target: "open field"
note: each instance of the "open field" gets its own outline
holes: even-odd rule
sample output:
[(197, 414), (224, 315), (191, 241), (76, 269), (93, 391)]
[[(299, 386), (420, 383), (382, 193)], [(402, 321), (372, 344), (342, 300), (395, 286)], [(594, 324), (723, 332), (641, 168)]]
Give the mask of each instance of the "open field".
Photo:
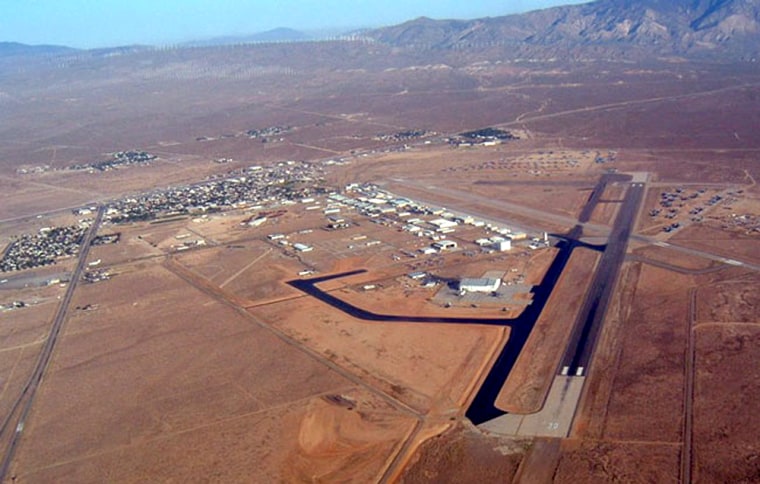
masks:
[[(445, 433), (432, 438), (422, 446), (398, 482), (411, 483), (429, 482), (434, 483), (455, 483), (474, 479), (483, 482), (511, 482), (519, 467), (525, 452), (526, 443), (518, 441), (485, 436), (469, 426), (461, 425)], [(488, 466), (482, 466), (483, 462), (488, 462)]]
[(760, 282), (750, 279), (742, 281), (730, 281), (700, 288), (697, 294), (697, 303), (696, 314), (697, 322), (724, 323), (755, 323), (758, 319), (758, 308), (760, 304)]
[[(507, 335), (502, 328), (493, 328), (470, 326), (396, 323), (392, 324), (358, 321), (318, 302), (303, 299), (298, 301), (299, 306), (311, 315), (307, 321), (291, 310), (290, 304), (279, 303), (252, 309), (252, 313), (286, 332), (295, 339), (312, 348), (330, 360), (346, 368), (399, 400), (421, 412), (429, 412), (434, 406), (437, 411), (453, 415), (461, 407), (471, 388), (470, 382), (476, 378), (490, 355)], [(397, 302), (396, 307), (404, 315), (403, 306)]]
[[(641, 270), (629, 317), (621, 335), (623, 348), (615, 372), (615, 378), (606, 415), (604, 437), (619, 440), (638, 440), (676, 443), (681, 441), (682, 390), (684, 383), (683, 369), (686, 335), (688, 328), (688, 295), (689, 277), (645, 266)], [(639, 418), (639, 408), (647, 408), (647, 419)]]
[(561, 454), (553, 478), (557, 482), (669, 482), (678, 483), (679, 453), (679, 445), (660, 443), (625, 443), (567, 440), (562, 443)]
[(743, 415), (754, 415), (758, 410), (757, 400), (752, 396), (756, 394), (758, 383), (756, 371), (746, 369), (753, 368), (760, 353), (760, 321), (756, 316), (752, 324), (700, 324), (695, 329), (696, 347), (695, 380), (694, 433), (692, 437), (694, 444), (694, 479), (704, 482), (749, 482), (757, 480), (760, 470), (758, 459), (757, 425), (753, 419), (745, 419)]
[[(76, 286), (61, 333), (22, 430), (5, 482), (381, 482), (677, 482), (689, 473), (696, 482), (734, 482), (758, 479), (755, 413), (759, 273), (719, 258), (760, 264), (758, 221), (760, 74), (756, 67), (653, 60), (646, 64), (504, 61), (493, 52), (418, 52), (358, 41), (126, 51), (118, 55), (28, 59), (0, 74), (0, 249), (45, 227), (79, 223), (71, 209), (225, 176), (246, 177), (249, 167), (285, 167), (265, 183), (324, 187), (325, 191), (303, 199), (272, 198), (234, 206), (197, 207), (188, 199), (167, 219), (101, 225), (99, 235), (120, 233), (119, 243), (92, 247), (84, 270), (106, 270), (111, 279)], [(497, 325), (403, 321), (403, 317), (518, 319), (534, 296), (529, 291), (544, 280), (559, 248), (530, 250), (531, 237), (570, 233), (602, 174), (647, 172), (646, 196), (601, 329), (568, 439), (502, 438), (472, 426), (465, 416), (500, 353), (522, 328)], [(541, 407), (597, 263), (598, 252), (577, 248), (502, 387), (498, 408), (532, 413)], [(65, 289), (41, 284), (74, 271), (76, 255), (51, 266), (0, 275), (0, 304), (25, 300), (30, 306), (0, 313), (0, 413), (7, 414), (31, 374)], [(609, 184), (579, 238), (603, 245), (631, 182)], [(367, 271), (317, 284), (322, 291), (364, 311), (400, 317), (395, 322), (362, 320), (288, 285), (289, 281), (359, 270)], [(451, 232), (434, 227), (432, 219), (463, 216), (529, 234), (505, 253), (475, 242), (497, 232), (462, 221)], [(498, 273), (514, 304), (492, 294), (458, 295), (458, 279)], [(116, 151), (135, 149), (157, 155), (154, 161), (103, 171), (70, 168), (107, 159)], [(455, 147), (460, 132), (498, 126), (519, 137), (487, 146)], [(317, 166), (313, 179), (287, 180), (287, 159)], [(423, 250), (440, 241), (456, 242), (456, 248), (423, 255)], [(428, 208), (403, 216), (405, 197)], [(662, 192), (675, 193), (671, 207), (661, 206)], [(277, 134), (262, 137), (248, 133), (274, 127)], [(327, 229), (330, 213), (346, 225)]]
[[(46, 480), (46, 476), (64, 476), (71, 481), (95, 479), (105, 464), (112, 478), (122, 479), (129, 475), (159, 475), (167, 471), (160, 461), (145, 457), (166, 452), (190, 452), (195, 457), (177, 472), (188, 477), (217, 457), (210, 450), (222, 445), (240, 461), (219, 475), (235, 480), (252, 478), (259, 482), (283, 478), (281, 468), (297, 472), (298, 466), (277, 465), (294, 458), (312, 472), (314, 463), (325, 476), (343, 466), (335, 460), (320, 464), (323, 453), (342, 446), (352, 464), (341, 472), (369, 472), (368, 478), (380, 470), (384, 460), (415, 421), (362, 389), (276, 337), (247, 318), (190, 287), (170, 273), (159, 268), (143, 268), (102, 283), (84, 287), (74, 301), (79, 305), (100, 301), (96, 310), (77, 313), (69, 319), (61, 351), (55, 358), (44, 390), (39, 397), (38, 417), (28, 429), (31, 439), (20, 455), (45, 465), (24, 465), (26, 478)], [(366, 441), (362, 461), (356, 461), (341, 441)], [(279, 457), (263, 467), (250, 454), (278, 452)], [(338, 431), (332, 435), (314, 430), (327, 421), (340, 422)], [(182, 304), (191, 316), (178, 319), (170, 317), (175, 304)], [(55, 444), (33, 437), (52, 433), (57, 436)], [(93, 404), (83, 413), (79, 403), (83, 398)], [(350, 401), (357, 412), (348, 411), (342, 401)]]

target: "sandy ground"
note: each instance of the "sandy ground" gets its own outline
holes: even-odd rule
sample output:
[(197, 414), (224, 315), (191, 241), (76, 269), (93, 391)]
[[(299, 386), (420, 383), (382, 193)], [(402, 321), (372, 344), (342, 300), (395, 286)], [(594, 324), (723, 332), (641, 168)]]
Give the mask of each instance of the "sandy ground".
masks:
[(447, 483), (470, 482), (511, 482), (523, 458), (527, 446), (526, 442), (485, 436), (469, 425), (461, 424), (452, 430), (431, 439), (421, 447), (399, 480), (404, 483)]
[(568, 440), (563, 442), (559, 463), (552, 477), (553, 482), (561, 483), (584, 482), (620, 482), (643, 483), (649, 482), (668, 483), (677, 483), (680, 447), (674, 444), (648, 443), (623, 443)]
[(297, 273), (301, 267), (295, 260), (285, 257), (272, 246), (261, 241), (252, 241), (241, 244), (236, 244), (234, 248), (218, 247), (200, 251), (190, 251), (176, 258), (182, 264), (214, 284), (242, 298), (245, 305), (266, 304), (268, 301), (302, 296), (300, 292), (287, 286), (283, 281), (298, 278)]
[(735, 322), (754, 323), (758, 321), (760, 304), (760, 283), (752, 280), (730, 282), (730, 281), (716, 285), (700, 288), (697, 297), (697, 322), (731, 323)]
[[(649, 266), (644, 266), (641, 271), (629, 316), (621, 336), (622, 351), (616, 368), (612, 392), (608, 405), (604, 434), (605, 438), (624, 440), (640, 440), (666, 442), (681, 442), (682, 426), (685, 344), (688, 324), (688, 288), (691, 278)], [(647, 419), (640, 419), (642, 408), (646, 408)], [(598, 366), (595, 371), (607, 371)]]
[(751, 236), (724, 231), (718, 228), (707, 226), (693, 226), (687, 228), (673, 237), (673, 243), (721, 255), (728, 258), (735, 258), (753, 263), (760, 263), (760, 251), (758, 251), (758, 236)]
[(760, 354), (760, 321), (756, 314), (752, 324), (726, 323), (717, 324), (703, 323), (695, 328), (696, 346), (694, 425), (694, 443), (693, 478), (699, 482), (755, 482), (760, 474), (758, 427), (754, 419), (744, 417), (756, 414), (760, 409), (756, 395), (758, 391), (758, 373), (754, 366)]
[(251, 309), (252, 314), (280, 328), (297, 340), (314, 349), (329, 359), (419, 411), (429, 411), (433, 406), (444, 412), (456, 412), (466, 398), (471, 382), (494, 349), (493, 344), (499, 340), (502, 328), (461, 325), (390, 323), (358, 321), (318, 301), (303, 298), (299, 303), (300, 310), (310, 315), (308, 319), (292, 311), (290, 304), (274, 304)]
[[(287, 478), (282, 472), (316, 471), (372, 480), (383, 469), (384, 463), (414, 424), (413, 418), (319, 363), (230, 308), (197, 291), (160, 267), (153, 266), (130, 272), (103, 283), (81, 287), (73, 304), (98, 303), (98, 310), (75, 313), (66, 325), (60, 351), (56, 353), (44, 385), (37, 397), (33, 422), (28, 424), (15, 469), (24, 469), (19, 478), (35, 481), (54, 479), (64, 482), (131, 479), (141, 475), (191, 479), (200, 472), (226, 480), (267, 481)], [(188, 317), (178, 319), (171, 316), (177, 303), (186, 307)], [(348, 460), (324, 459), (337, 453)], [(288, 459), (296, 459), (300, 465), (287, 465)], [(333, 433), (316, 431), (323, 426)], [(54, 442), (44, 436), (56, 435)]]

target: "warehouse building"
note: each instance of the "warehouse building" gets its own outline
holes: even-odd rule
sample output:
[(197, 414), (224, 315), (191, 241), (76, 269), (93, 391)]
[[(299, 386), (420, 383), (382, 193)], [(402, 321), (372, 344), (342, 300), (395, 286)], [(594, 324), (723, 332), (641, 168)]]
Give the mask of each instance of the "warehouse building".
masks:
[(459, 286), (460, 291), (469, 292), (493, 292), (498, 290), (501, 285), (501, 279), (497, 278), (465, 278), (460, 281)]

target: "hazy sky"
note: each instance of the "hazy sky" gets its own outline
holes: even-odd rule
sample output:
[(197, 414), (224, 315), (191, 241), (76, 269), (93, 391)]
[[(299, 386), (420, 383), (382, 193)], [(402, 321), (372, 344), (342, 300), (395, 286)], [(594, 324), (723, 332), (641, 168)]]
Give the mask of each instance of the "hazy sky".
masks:
[(219, 36), (252, 34), (280, 27), (288, 27), (300, 30), (313, 30), (337, 27), (361, 27), (390, 25), (421, 16), (436, 18), (472, 18), (502, 15), (570, 3), (583, 3), (583, 0), (0, 0), (0, 41), (12, 41), (30, 44), (56, 44), (87, 48), (141, 43), (154, 44), (178, 42)]

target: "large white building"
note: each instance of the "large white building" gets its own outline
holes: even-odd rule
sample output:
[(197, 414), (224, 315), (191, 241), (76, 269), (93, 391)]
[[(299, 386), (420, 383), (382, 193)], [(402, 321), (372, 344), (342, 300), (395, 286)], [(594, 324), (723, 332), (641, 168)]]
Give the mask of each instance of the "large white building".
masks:
[(497, 278), (465, 278), (460, 281), (459, 285), (460, 291), (471, 292), (492, 292), (498, 290), (501, 284), (501, 279)]
[(439, 229), (445, 229), (457, 227), (457, 222), (441, 218), (439, 219), (431, 220), (429, 223)]

